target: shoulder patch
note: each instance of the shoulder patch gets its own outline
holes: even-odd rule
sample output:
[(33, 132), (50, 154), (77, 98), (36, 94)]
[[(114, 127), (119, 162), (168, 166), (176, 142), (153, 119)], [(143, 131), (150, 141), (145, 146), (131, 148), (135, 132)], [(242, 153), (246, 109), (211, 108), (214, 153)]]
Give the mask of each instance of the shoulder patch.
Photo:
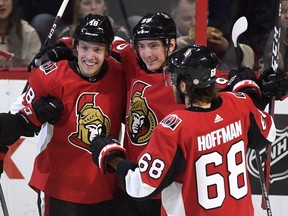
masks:
[(55, 62), (51, 61), (49, 61), (45, 63), (40, 66), (40, 70), (42, 71), (47, 75), (52, 72), (58, 68)]
[(242, 92), (227, 92), (230, 93), (236, 97), (237, 98), (242, 98), (246, 99), (246, 95)]
[(173, 114), (166, 116), (160, 123), (163, 127), (168, 128), (169, 128), (174, 131), (180, 124), (182, 122), (182, 118), (181, 120), (176, 114)]

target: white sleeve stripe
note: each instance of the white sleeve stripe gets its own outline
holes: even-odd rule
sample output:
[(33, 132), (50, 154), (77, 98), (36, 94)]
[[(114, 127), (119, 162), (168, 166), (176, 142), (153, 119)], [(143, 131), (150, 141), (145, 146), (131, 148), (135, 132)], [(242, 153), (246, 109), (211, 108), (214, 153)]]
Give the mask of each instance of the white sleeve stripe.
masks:
[(270, 116), (272, 122), (267, 138), (267, 140), (272, 143), (273, 142), (275, 141), (276, 137), (276, 130), (274, 122), (272, 117)]
[(156, 188), (152, 187), (147, 184), (143, 182), (139, 168), (136, 168), (134, 171), (130, 170), (128, 171), (126, 176), (125, 178), (126, 190), (129, 195), (136, 198), (142, 198), (147, 196), (154, 192)]

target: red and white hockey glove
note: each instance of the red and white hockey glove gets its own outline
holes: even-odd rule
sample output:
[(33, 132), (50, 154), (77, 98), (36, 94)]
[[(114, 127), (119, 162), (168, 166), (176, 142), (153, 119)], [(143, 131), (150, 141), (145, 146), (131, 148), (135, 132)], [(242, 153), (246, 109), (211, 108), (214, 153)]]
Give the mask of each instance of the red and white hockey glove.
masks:
[(255, 72), (251, 69), (247, 67), (243, 67), (238, 70), (231, 70), (228, 75), (229, 82), (228, 86), (230, 86), (230, 90), (233, 92), (243, 92), (249, 95), (249, 96), (253, 101), (255, 105), (259, 108), (261, 107), (262, 100), (262, 96), (260, 88), (258, 84), (257, 83), (257, 78)]
[(57, 62), (61, 60), (71, 60), (75, 59), (73, 52), (72, 46), (73, 42), (73, 38), (71, 37), (63, 37), (59, 39), (53, 44), (41, 49), (29, 64), (28, 67), (28, 71), (32, 71), (34, 69), (38, 67), (42, 64), (50, 60), (54, 62)]
[(40, 98), (40, 99), (33, 103), (26, 106), (22, 109), (16, 114), (17, 117), (23, 125), (31, 131), (35, 132), (39, 132), (42, 124), (46, 122), (50, 123), (51, 124), (55, 124), (58, 120), (63, 109), (63, 106), (61, 102), (57, 99), (53, 97), (48, 96), (46, 97)]
[(115, 172), (115, 170), (110, 166), (108, 162), (112, 157), (119, 156), (123, 158), (124, 160), (126, 157), (126, 150), (120, 145), (119, 141), (112, 136), (111, 135), (107, 137), (101, 136), (99, 136), (95, 137), (91, 143), (92, 155), (93, 160), (94, 162), (99, 168), (103, 174)]

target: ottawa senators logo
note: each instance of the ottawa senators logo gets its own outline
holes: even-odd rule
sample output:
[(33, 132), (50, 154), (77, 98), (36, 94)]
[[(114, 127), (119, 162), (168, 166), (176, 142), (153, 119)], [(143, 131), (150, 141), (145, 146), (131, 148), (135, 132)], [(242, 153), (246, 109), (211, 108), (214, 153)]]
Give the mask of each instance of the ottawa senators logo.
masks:
[(109, 118), (103, 113), (100, 107), (96, 105), (96, 97), (98, 93), (85, 93), (81, 94), (78, 98), (77, 103), (77, 108), (76, 112), (77, 118), (77, 132), (71, 133), (68, 139), (71, 144), (77, 147), (87, 151), (91, 154), (90, 145), (92, 140), (97, 136), (101, 135), (106, 136), (109, 134), (111, 125)]
[(47, 75), (52, 72), (56, 70), (57, 68), (57, 66), (55, 62), (51, 61), (48, 61), (39, 67), (41, 71), (42, 71)]
[[(271, 161), (270, 183), (272, 184), (274, 182), (282, 180), (288, 178), (288, 169), (287, 165), (288, 159), (288, 127), (285, 128), (280, 130), (276, 129), (277, 132), (276, 139), (272, 144)], [(250, 149), (248, 149), (247, 154), (248, 168), (251, 175), (257, 178), (259, 178), (259, 174), (257, 165), (256, 160), (255, 151)], [(264, 155), (265, 151), (265, 149), (260, 150), (260, 155)]]
[(163, 127), (168, 128), (169, 128), (174, 131), (180, 124), (182, 122), (182, 118), (181, 120), (177, 115), (173, 114), (170, 115), (165, 117), (160, 123)]
[(128, 130), (126, 131), (130, 140), (132, 144), (137, 145), (146, 145), (150, 138), (154, 129), (158, 123), (154, 112), (150, 109), (144, 96), (144, 90), (150, 86), (149, 84), (142, 82), (138, 81), (133, 84), (131, 93), (130, 104), (128, 115), (126, 118), (126, 123)]

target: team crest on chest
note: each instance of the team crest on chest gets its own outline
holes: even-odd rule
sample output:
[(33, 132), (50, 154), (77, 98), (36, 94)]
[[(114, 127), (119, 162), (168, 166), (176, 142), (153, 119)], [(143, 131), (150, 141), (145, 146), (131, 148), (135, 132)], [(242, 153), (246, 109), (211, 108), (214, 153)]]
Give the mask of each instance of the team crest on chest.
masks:
[(90, 147), (91, 141), (97, 136), (106, 136), (110, 133), (110, 129), (111, 125), (109, 118), (105, 115), (101, 108), (96, 104), (96, 98), (99, 93), (88, 93), (86, 92), (81, 94), (78, 98), (76, 106), (77, 107), (76, 111), (77, 127), (75, 132), (71, 133), (68, 139), (71, 144), (86, 151), (91, 152)]
[(152, 85), (139, 81), (138, 81), (133, 84), (130, 99), (130, 104), (129, 111), (126, 117), (126, 125), (128, 130), (126, 131), (130, 140), (132, 144), (137, 145), (146, 145), (150, 138), (154, 129), (158, 122), (155, 113), (151, 110), (144, 94), (146, 88), (148, 88)]

